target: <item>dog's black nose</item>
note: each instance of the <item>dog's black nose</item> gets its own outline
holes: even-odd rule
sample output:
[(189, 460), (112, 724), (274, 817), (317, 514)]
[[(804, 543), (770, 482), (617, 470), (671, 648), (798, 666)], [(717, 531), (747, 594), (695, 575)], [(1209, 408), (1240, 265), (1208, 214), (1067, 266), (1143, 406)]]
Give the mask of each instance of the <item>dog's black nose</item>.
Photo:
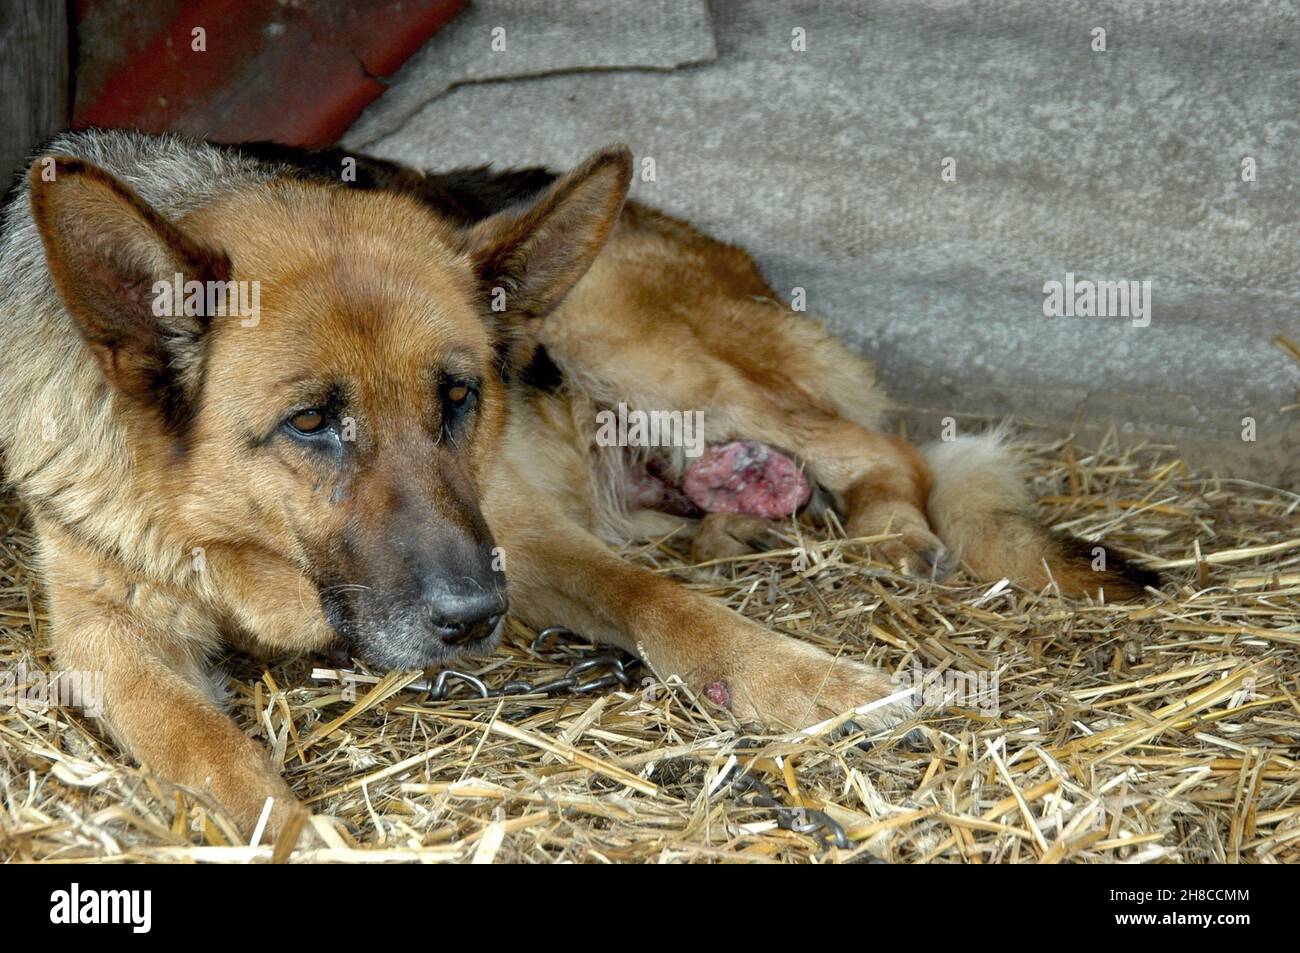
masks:
[(491, 590), (455, 596), (445, 595), (432, 604), (432, 622), (435, 633), (444, 642), (453, 646), (463, 646), (479, 640), (491, 634), (507, 610), (507, 601), (503, 593)]

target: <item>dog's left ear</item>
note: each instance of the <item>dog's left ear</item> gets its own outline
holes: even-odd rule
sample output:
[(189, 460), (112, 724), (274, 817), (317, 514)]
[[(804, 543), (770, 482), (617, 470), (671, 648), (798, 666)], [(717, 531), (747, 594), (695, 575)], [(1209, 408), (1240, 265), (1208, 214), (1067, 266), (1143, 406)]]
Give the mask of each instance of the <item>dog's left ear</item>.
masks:
[(465, 230), (462, 248), (469, 257), (502, 335), (504, 361), (511, 369), (523, 366), (531, 357), (542, 319), (557, 306), (592, 264), (616, 223), (629, 187), (632, 171), (632, 156), (629, 148), (619, 145), (600, 150), (561, 178), (529, 205), (500, 212)]

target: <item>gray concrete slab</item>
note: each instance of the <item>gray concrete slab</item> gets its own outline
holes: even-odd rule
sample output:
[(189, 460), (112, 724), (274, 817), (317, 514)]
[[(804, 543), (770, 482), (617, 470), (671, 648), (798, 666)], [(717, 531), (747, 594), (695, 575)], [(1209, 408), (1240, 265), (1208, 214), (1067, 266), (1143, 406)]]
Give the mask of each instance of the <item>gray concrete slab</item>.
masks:
[(363, 144), (399, 130), (406, 119), (459, 84), (524, 79), (577, 71), (620, 69), (665, 70), (716, 59), (714, 37), (705, 0), (489, 0), (478, 0), (446, 28), (441, 42), (426, 43), (393, 78), (382, 109), (369, 109), (349, 131), (348, 142)]
[[(604, 142), (622, 140), (656, 163), (657, 181), (637, 181), (633, 194), (751, 249), (778, 289), (805, 288), (809, 309), (878, 362), (883, 380), (920, 430), (933, 430), (942, 416), (1013, 414), (1031, 423), (1064, 429), (1085, 406), (1084, 429), (1116, 427), (1131, 439), (1154, 437), (1222, 470), (1294, 485), (1300, 474), (1300, 363), (1272, 341), (1280, 333), (1300, 342), (1300, 190), (1296, 170), (1300, 137), (1300, 6), (1294, 0), (1065, 3), (1057, 0), (884, 0), (856, 3), (715, 0), (709, 7), (716, 60), (667, 70), (637, 70), (636, 37), (593, 33), (581, 17), (546, 18), (565, 4), (510, 5), (434, 38), (425, 68), (414, 65), (368, 112), (346, 142), (395, 159), (436, 167), (470, 163), (570, 165)], [(482, 27), (505, 16), (506, 33), (544, 62), (592, 43), (606, 67), (524, 79), (457, 84), (447, 44), (488, 42)], [(1151, 322), (1143, 327), (1124, 317), (1045, 317), (1044, 284), (1078, 278), (1150, 282)], [(649, 17), (693, 52), (708, 46), (690, 33), (708, 28), (697, 17)], [(1243, 417), (1255, 419), (1256, 441), (1242, 441)], [(794, 28), (806, 30), (807, 50), (791, 49)], [(1106, 50), (1094, 50), (1094, 27), (1106, 30)], [(945, 157), (955, 160), (955, 180), (942, 178)], [(1255, 181), (1242, 181), (1245, 159), (1254, 160)]]

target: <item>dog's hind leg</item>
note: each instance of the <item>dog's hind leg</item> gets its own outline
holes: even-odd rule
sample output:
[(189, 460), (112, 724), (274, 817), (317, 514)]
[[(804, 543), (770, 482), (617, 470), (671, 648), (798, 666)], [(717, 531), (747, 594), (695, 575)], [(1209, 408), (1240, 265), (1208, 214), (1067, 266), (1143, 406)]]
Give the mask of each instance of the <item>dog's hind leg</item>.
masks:
[(773, 532), (777, 527), (776, 521), (745, 514), (716, 512), (708, 514), (700, 521), (692, 543), (691, 555), (694, 562), (699, 563), (715, 560), (732, 558), (772, 548), (774, 539)]
[(540, 336), (548, 351), (595, 404), (700, 414), (708, 443), (755, 439), (798, 458), (843, 507), (847, 531), (856, 536), (894, 535), (878, 543), (876, 552), (902, 569), (927, 577), (948, 568), (947, 550), (930, 528), (924, 509), (931, 479), (926, 460), (904, 441), (880, 433), (887, 407), (869, 364), (812, 320), (787, 310), (763, 281), (747, 255), (656, 213), (632, 204), (602, 254), (561, 307), (547, 319)]
[(853, 538), (887, 536), (873, 545), (876, 553), (905, 573), (940, 579), (953, 567), (947, 547), (933, 531), (925, 512), (932, 481), (929, 465), (917, 450), (901, 439), (872, 431), (837, 415), (826, 413), (810, 401), (806, 406), (790, 408), (779, 418), (757, 412), (747, 429), (753, 438), (788, 449), (804, 463), (814, 480), (834, 495), (842, 512), (846, 532)]
[[(808, 320), (782, 313), (770, 303), (722, 298), (714, 311), (748, 327), (763, 343), (762, 347), (739, 348), (734, 335), (719, 336), (713, 326), (696, 326), (687, 319), (663, 322), (657, 334), (637, 334), (634, 347), (609, 347), (621, 336), (583, 327), (581, 319), (569, 319), (551, 332), (550, 348), (568, 365), (579, 368), (585, 387), (599, 404), (622, 402), (645, 409), (699, 413), (708, 444), (756, 440), (801, 460), (812, 479), (841, 505), (847, 531), (854, 537), (891, 536), (874, 544), (879, 555), (904, 571), (927, 577), (942, 574), (951, 566), (947, 550), (931, 529), (924, 511), (932, 479), (927, 461), (908, 443), (875, 430), (881, 400), (874, 388), (870, 367)], [(715, 533), (705, 533), (706, 554), (709, 541), (726, 543)], [(691, 458), (679, 455), (677, 466), (690, 467)]]
[(848, 533), (854, 537), (891, 536), (875, 544), (875, 552), (905, 571), (925, 577), (940, 577), (962, 556), (983, 579), (1009, 578), (1033, 589), (1053, 580), (1068, 595), (1106, 590), (1108, 598), (1138, 594), (1155, 580), (1108, 552), (1104, 570), (1094, 569), (1092, 549), (1042, 528), (1032, 512), (1021, 480), (998, 441), (970, 437), (926, 457), (902, 440), (882, 433), (888, 406), (869, 363), (806, 316), (789, 311), (743, 251), (710, 238), (681, 223), (632, 203), (597, 263), (541, 329), (545, 345), (592, 399), (609, 407), (621, 400), (638, 407), (702, 413), (708, 443), (755, 439), (796, 457), (839, 504)]

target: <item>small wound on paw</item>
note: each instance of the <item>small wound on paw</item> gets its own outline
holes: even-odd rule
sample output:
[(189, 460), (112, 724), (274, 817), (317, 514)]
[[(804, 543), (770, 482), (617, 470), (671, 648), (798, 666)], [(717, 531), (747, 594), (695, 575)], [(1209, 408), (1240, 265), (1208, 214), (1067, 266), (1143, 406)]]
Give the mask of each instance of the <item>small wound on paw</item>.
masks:
[(721, 680), (715, 680), (707, 683), (703, 689), (704, 696), (714, 703), (723, 708), (729, 710), (731, 706), (731, 691), (725, 682)]

